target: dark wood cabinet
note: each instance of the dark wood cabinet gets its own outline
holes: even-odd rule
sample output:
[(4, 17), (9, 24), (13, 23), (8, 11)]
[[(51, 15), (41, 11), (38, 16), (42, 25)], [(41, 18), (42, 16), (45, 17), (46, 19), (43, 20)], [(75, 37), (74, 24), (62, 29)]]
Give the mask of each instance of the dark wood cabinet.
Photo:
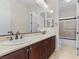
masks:
[(48, 50), (47, 52), (47, 46), (48, 42), (49, 41), (45, 40), (41, 42), (41, 59), (47, 59), (47, 54)]
[(10, 55), (7, 55), (0, 58), (1, 59), (9, 59)]
[(56, 43), (55, 44), (56, 40), (56, 37), (54, 35), (51, 40), (52, 44), (51, 42), (52, 54), (55, 50), (56, 46), (55, 47)]
[(29, 49), (27, 47), (26, 49), (25, 53), (26, 51), (26, 57), (25, 55), (26, 59), (29, 59)]
[(30, 46), (30, 52), (29, 56), (30, 58), (28, 59), (42, 59), (40, 58), (41, 56), (41, 43), (40, 42), (35, 44), (34, 44)]
[(56, 40), (55, 36), (51, 37), (46, 39), (47, 40), (42, 41), (41, 45), (42, 43), (41, 48), (41, 55), (42, 55), (41, 59), (48, 59), (50, 55), (54, 52), (55, 48), (55, 38)]
[(54, 52), (55, 48), (55, 36), (51, 37), (48, 39), (48, 46), (47, 44), (48, 48), (47, 50), (48, 52), (48, 57)]
[(12, 53), (2, 57), (0, 59), (28, 59), (28, 53), (27, 48), (22, 48), (24, 49), (21, 49)]
[(11, 54), (11, 59), (28, 59), (28, 53), (26, 48), (24, 48)]
[(48, 38), (47, 50), (48, 52), (47, 53), (47, 57), (49, 57), (51, 53), (51, 40), (52, 39)]
[(0, 59), (48, 59), (50, 55), (54, 52), (55, 48), (55, 41), (56, 37), (54, 36), (51, 37), (46, 39), (42, 41), (31, 45), (27, 47), (21, 49), (9, 54), (2, 57), (0, 57)]

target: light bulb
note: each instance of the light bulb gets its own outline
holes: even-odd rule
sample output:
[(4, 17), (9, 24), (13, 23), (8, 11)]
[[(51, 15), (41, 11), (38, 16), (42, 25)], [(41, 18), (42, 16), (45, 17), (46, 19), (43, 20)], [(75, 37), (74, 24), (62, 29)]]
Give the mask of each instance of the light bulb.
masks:
[(42, 5), (44, 2), (43, 0), (40, 1)]
[(38, 0), (39, 3), (41, 0)]
[(71, 2), (71, 0), (64, 0), (67, 2)]
[(38, 3), (42, 2), (40, 1), (42, 0), (37, 0)]
[(50, 10), (50, 13), (53, 13), (53, 10)]
[(43, 5), (46, 6), (46, 3), (44, 1)]
[(45, 8), (48, 8), (48, 5), (45, 5)]

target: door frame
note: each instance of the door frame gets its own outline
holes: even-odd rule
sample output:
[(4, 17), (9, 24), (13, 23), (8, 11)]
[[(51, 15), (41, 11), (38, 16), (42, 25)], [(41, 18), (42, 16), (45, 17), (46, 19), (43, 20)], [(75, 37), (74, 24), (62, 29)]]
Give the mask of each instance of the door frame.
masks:
[(77, 5), (76, 10), (76, 53), (78, 57), (79, 53), (79, 49), (78, 45), (79, 37), (79, 21), (78, 8), (78, 4), (79, 6), (78, 0), (76, 0), (76, 7)]

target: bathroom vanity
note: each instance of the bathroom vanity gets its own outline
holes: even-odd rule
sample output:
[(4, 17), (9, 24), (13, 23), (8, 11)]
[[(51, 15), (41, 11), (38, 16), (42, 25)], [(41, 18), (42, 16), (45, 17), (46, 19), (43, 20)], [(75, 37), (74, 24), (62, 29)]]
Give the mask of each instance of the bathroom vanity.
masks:
[[(55, 39), (56, 39), (56, 36), (54, 35), (52, 36), (45, 37), (45, 35), (44, 36), (42, 36), (42, 39), (41, 36), (40, 37), (39, 36), (37, 40), (35, 39), (35, 43), (34, 40), (32, 42), (30, 41), (30, 43), (24, 44), (22, 46), (16, 45), (12, 47), (19, 47), (19, 48), (17, 48), (16, 50), (12, 50), (13, 51), (5, 52), (5, 54), (4, 55), (0, 55), (0, 59), (48, 59), (50, 55), (51, 56), (52, 53), (55, 51)], [(38, 39), (40, 39), (39, 41)], [(7, 47), (6, 49), (8, 49)], [(30, 44), (30, 43), (32, 43)], [(9, 46), (9, 47), (11, 47)], [(34, 39), (34, 38), (33, 38)]]
[[(54, 16), (53, 18), (54, 14), (52, 13), (50, 13), (50, 8), (48, 11), (46, 8), (46, 10), (41, 6), (38, 4), (36, 0), (32, 0), (32, 1), (30, 0), (30, 2), (21, 0), (10, 0), (12, 1), (6, 0), (7, 1), (1, 0), (0, 2), (1, 6), (0, 13), (1, 11), (0, 16), (1, 14), (0, 20), (1, 18), (0, 22), (1, 26), (0, 24), (0, 35), (1, 37), (6, 36), (10, 36), (11, 39), (7, 38), (10, 40), (5, 41), (4, 39), (0, 38), (0, 40), (2, 40), (3, 41), (4, 40), (5, 42), (2, 42), (0, 41), (0, 59), (48, 59), (49, 56), (54, 52), (55, 48), (55, 41), (57, 34), (57, 30), (58, 30), (56, 26), (55, 25)], [(37, 34), (34, 35), (29, 37), (27, 34), (28, 33), (40, 33), (38, 32), (42, 33), (41, 35), (37, 35)], [(21, 37), (25, 35), (27, 35), (27, 36), (23, 38), (24, 37)], [(17, 38), (17, 37), (19, 34), (20, 38)], [(13, 41), (8, 41), (11, 40)], [(16, 38), (14, 38), (15, 36)], [(34, 6), (36, 7), (33, 7)], [(24, 39), (21, 39), (22, 38)]]

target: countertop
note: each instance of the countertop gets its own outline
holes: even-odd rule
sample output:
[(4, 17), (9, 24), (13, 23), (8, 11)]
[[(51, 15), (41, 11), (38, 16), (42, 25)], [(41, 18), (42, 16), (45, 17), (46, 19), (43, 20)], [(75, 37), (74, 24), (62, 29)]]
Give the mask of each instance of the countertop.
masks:
[(14, 46), (10, 46), (2, 45), (4, 44), (0, 43), (0, 57), (8, 54), (15, 51), (28, 46), (35, 43), (39, 42), (46, 39), (47, 38), (51, 37), (52, 36), (56, 35), (56, 33), (54, 32), (51, 34), (48, 33), (48, 34), (41, 35), (43, 34), (38, 34), (37, 36), (37, 33), (35, 37), (35, 33), (33, 37), (32, 35), (28, 37), (27, 36), (29, 35), (26, 35), (26, 40), (27, 38), (30, 39), (32, 40), (28, 42), (23, 44), (15, 45), (16, 46), (12, 45)]

